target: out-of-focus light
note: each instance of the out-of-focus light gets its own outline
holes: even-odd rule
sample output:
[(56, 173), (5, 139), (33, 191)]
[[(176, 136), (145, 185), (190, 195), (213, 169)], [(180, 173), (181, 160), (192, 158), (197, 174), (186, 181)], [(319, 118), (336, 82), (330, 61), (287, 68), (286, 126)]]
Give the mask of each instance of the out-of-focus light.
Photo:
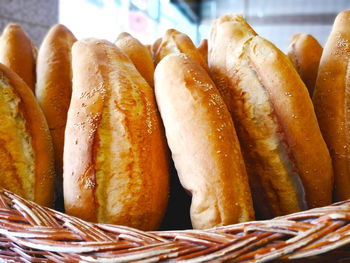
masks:
[(148, 2), (148, 0), (131, 0), (131, 3), (141, 10), (147, 10)]

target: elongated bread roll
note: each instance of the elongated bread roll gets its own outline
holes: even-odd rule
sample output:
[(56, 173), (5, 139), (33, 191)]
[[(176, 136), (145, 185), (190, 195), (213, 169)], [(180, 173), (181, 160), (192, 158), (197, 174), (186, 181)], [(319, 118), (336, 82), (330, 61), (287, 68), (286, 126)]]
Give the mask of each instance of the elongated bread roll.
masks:
[(61, 196), (62, 192), (63, 155), (64, 138), (64, 134), (71, 95), (72, 85), (71, 54), (71, 48), (76, 39), (72, 33), (63, 25), (57, 24), (51, 28), (45, 37), (39, 50), (37, 64), (37, 81), (35, 93), (38, 101), (45, 115), (50, 130), (54, 148), (55, 156), (56, 180), (56, 193)]
[(323, 206), (331, 203), (333, 175), (331, 161), (326, 145), (319, 129), (311, 101), (306, 88), (287, 56), (266, 40), (258, 36), (241, 16), (228, 15), (222, 17), (215, 21), (212, 27), (209, 43), (209, 64), (213, 79), (225, 100), (235, 122), (238, 136), (240, 140), (253, 194), (253, 198), (258, 211), (264, 217), (268, 217), (286, 214), (306, 208), (303, 195), (309, 207)]
[(73, 86), (72, 97), (68, 115), (65, 136), (64, 161), (64, 192), (65, 208), (67, 213), (81, 218), (85, 220), (126, 225), (145, 230), (155, 230), (159, 225), (166, 209), (169, 189), (168, 157), (165, 138), (156, 106), (153, 90), (142, 77), (127, 56), (118, 48), (108, 41), (92, 39), (87, 39), (74, 43), (72, 51)]
[(51, 206), (54, 198), (53, 185), (54, 179), (53, 152), (50, 134), (45, 118), (31, 90), (19, 76), (7, 67), (0, 63), (0, 163), (0, 186), (44, 206)]
[(338, 14), (336, 18), (330, 35), (325, 45), (321, 59), (313, 97), (313, 101), (316, 113), (322, 133), (327, 144), (332, 157), (335, 180), (335, 190), (334, 197), (336, 201), (342, 200), (350, 198), (350, 167), (349, 162), (350, 152), (350, 139), (348, 134), (350, 117), (350, 89), (349, 91), (350, 83), (349, 61), (350, 53), (350, 10), (346, 10)]
[(312, 36), (308, 34), (303, 34), (299, 33), (294, 35), (289, 45), (288, 50), (288, 56), (292, 62), (295, 68), (308, 89), (310, 96), (312, 97), (317, 75), (319, 64), (323, 49), (317, 40)]
[(197, 49), (204, 59), (205, 62), (209, 61), (208, 60), (208, 40), (206, 39), (202, 39), (202, 40), (198, 46)]
[(14, 24), (8, 24), (5, 28), (0, 38), (0, 63), (2, 63), (8, 67), (20, 76), (31, 89), (34, 93), (35, 88), (36, 76), (36, 61), (37, 53), (36, 48), (34, 44), (23, 30), (20, 25)]
[(159, 44), (158, 48), (154, 57), (154, 63), (157, 65), (166, 55), (173, 54), (183, 53), (187, 55), (194, 60), (200, 65), (209, 73), (209, 69), (207, 63), (200, 52), (199, 52), (190, 38), (185, 34), (178, 31), (174, 29), (170, 29), (166, 31), (161, 43)]
[(123, 31), (118, 37), (115, 43), (130, 59), (134, 64), (136, 68), (139, 72), (145, 79), (152, 88), (154, 85), (154, 66), (152, 58), (150, 53), (146, 46), (143, 45), (140, 41), (133, 37), (129, 34)]
[(225, 225), (254, 219), (254, 214), (248, 180), (239, 144), (229, 112), (214, 84), (205, 70), (187, 55), (183, 54), (173, 54), (164, 58), (158, 65), (155, 72), (155, 89), (157, 102), (165, 128), (168, 144), (171, 150), (175, 166), (181, 183), (185, 189), (192, 193), (191, 218), (193, 227), (202, 229), (221, 225)]
[(162, 41), (162, 40), (161, 36), (160, 38), (156, 39), (156, 41), (154, 41), (154, 42), (151, 46), (151, 53), (153, 61), (154, 63), (155, 61), (155, 57), (157, 53), (157, 51)]

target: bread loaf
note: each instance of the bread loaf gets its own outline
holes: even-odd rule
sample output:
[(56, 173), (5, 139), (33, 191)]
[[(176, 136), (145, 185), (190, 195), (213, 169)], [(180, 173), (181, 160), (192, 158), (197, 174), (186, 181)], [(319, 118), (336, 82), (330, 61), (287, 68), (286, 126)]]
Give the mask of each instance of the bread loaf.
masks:
[(207, 64), (208, 58), (208, 40), (206, 39), (202, 39), (202, 40), (198, 46), (197, 49), (204, 59), (204, 60)]
[(297, 71), (308, 89), (310, 96), (312, 97), (313, 92), (317, 75), (319, 64), (323, 49), (317, 40), (312, 36), (308, 34), (303, 34), (299, 33), (294, 35), (289, 45), (288, 50), (288, 55), (293, 65)]
[(140, 41), (133, 37), (129, 34), (123, 31), (118, 37), (115, 43), (130, 59), (134, 64), (136, 68), (139, 72), (145, 79), (152, 88), (154, 85), (154, 66), (152, 58), (150, 53), (146, 46), (143, 45)]
[(155, 57), (157, 53), (157, 51), (162, 41), (162, 40), (161, 36), (160, 38), (156, 39), (156, 41), (154, 41), (154, 42), (151, 46), (151, 55), (154, 63), (155, 61)]
[(192, 194), (191, 214), (192, 227), (201, 229), (251, 220), (254, 218), (254, 214), (248, 180), (239, 144), (229, 112), (214, 84), (205, 70), (187, 55), (183, 54), (171, 54), (164, 58), (158, 65), (155, 72), (155, 89), (157, 102), (165, 128), (168, 143), (181, 184)]
[(350, 115), (349, 100), (350, 96), (349, 83), (350, 72), (349, 72), (350, 40), (350, 9), (340, 13), (336, 18), (331, 32), (325, 45), (321, 59), (313, 97), (313, 101), (320, 128), (327, 144), (332, 157), (335, 180), (335, 186), (334, 199), (338, 201), (350, 198), (350, 168), (348, 159), (350, 155), (350, 139), (348, 133)]
[(63, 155), (64, 138), (64, 134), (71, 95), (72, 85), (71, 52), (71, 48), (76, 39), (72, 33), (63, 25), (57, 24), (51, 28), (45, 37), (38, 52), (37, 69), (37, 81), (35, 93), (38, 101), (45, 115), (50, 130), (54, 148), (55, 156), (56, 180), (56, 193), (61, 196), (62, 192)]
[(159, 45), (155, 55), (154, 62), (157, 65), (166, 55), (173, 54), (183, 53), (187, 55), (194, 60), (200, 65), (209, 73), (209, 69), (207, 63), (201, 54), (197, 49), (190, 38), (185, 34), (178, 31), (174, 29), (170, 29), (166, 31), (161, 43)]
[(5, 28), (0, 38), (0, 63), (2, 63), (19, 75), (30, 88), (34, 92), (35, 88), (36, 78), (36, 61), (37, 53), (36, 48), (34, 44), (23, 30), (20, 25), (14, 24), (8, 24)]
[(320, 132), (310, 97), (304, 84), (288, 58), (270, 42), (256, 35), (254, 31), (241, 16), (228, 15), (219, 18), (214, 23), (211, 30), (209, 44), (209, 65), (213, 79), (225, 100), (230, 110), (237, 129), (252, 189), (253, 197), (258, 213), (265, 218), (294, 212), (306, 208), (305, 200), (309, 208), (326, 205), (331, 203), (333, 173), (330, 157), (325, 143)]
[(168, 157), (165, 139), (155, 101), (153, 90), (142, 77), (128, 57), (117, 47), (108, 41), (92, 39), (77, 41), (73, 46), (72, 52), (73, 86), (71, 103), (69, 108), (65, 136), (64, 161), (64, 192), (65, 208), (67, 213), (81, 218), (85, 220), (125, 225), (144, 230), (155, 230), (159, 225), (166, 209), (169, 189)]
[(0, 160), (0, 187), (3, 187), (27, 199), (35, 202), (41, 205), (51, 207), (54, 197), (53, 186), (54, 180), (53, 149), (49, 130), (44, 116), (31, 90), (23, 80), (15, 73), (4, 65), (0, 63)]

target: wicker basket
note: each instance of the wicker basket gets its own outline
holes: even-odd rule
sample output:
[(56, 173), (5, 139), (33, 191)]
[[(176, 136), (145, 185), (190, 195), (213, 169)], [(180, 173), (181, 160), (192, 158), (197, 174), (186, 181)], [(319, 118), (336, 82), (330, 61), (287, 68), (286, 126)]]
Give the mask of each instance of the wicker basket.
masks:
[(350, 241), (350, 200), (325, 207), (264, 221), (256, 221), (216, 228), (203, 231), (195, 230), (146, 232), (122, 226), (88, 223), (81, 220), (53, 210), (43, 207), (17, 196), (6, 190), (0, 190), (0, 260), (7, 262), (143, 262), (170, 261), (203, 262), (220, 262), (224, 261), (239, 262), (261, 262), (290, 260), (292, 262), (350, 262), (350, 252), (346, 248)]

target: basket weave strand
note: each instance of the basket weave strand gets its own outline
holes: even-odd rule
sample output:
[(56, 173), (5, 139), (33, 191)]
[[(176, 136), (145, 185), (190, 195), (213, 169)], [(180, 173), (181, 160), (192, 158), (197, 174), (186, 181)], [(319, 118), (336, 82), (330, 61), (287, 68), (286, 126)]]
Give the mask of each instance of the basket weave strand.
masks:
[[(350, 261), (350, 252), (344, 249), (350, 242), (350, 200), (325, 207), (310, 210), (264, 221), (256, 221), (226, 226), (205, 230), (193, 230), (146, 232), (123, 226), (89, 223), (28, 201), (6, 190), (0, 189), (0, 260), (7, 262), (127, 262), (135, 261), (140, 262), (172, 261), (201, 262), (213, 261), (218, 262), (230, 261), (235, 262), (266, 262), (276, 260), (292, 260), (292, 262), (327, 262), (321, 260), (338, 259), (346, 263), (346, 256)], [(292, 259), (303, 259), (303, 261), (296, 261)]]

